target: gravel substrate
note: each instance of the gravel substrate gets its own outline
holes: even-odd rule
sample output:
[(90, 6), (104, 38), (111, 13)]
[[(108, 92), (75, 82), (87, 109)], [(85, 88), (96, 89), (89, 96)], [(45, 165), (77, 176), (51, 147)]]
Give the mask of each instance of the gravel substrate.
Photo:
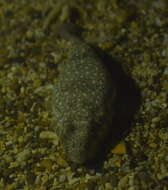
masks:
[[(70, 4), (65, 0), (61, 2), (57, 0), (50, 0), (46, 1), (40, 0), (0, 0), (0, 190), (97, 190), (168, 190), (168, 64), (168, 5), (166, 0), (143, 0), (139, 1), (129, 0), (125, 1), (109, 0), (86, 1), (82, 0), (72, 0)], [(135, 82), (139, 89), (141, 96), (141, 105), (131, 121), (131, 129), (122, 140), (126, 146), (127, 150), (115, 152), (110, 151), (99, 169), (82, 166), (75, 167), (68, 160), (59, 139), (53, 129), (51, 109), (51, 103), (52, 85), (57, 82), (58, 72), (57, 65), (67, 61), (67, 52), (68, 42), (56, 35), (57, 24), (70, 22), (85, 28), (81, 35), (84, 41), (92, 46), (97, 47), (110, 56), (115, 57), (125, 73)], [(128, 104), (122, 101), (117, 104)], [(53, 9), (55, 10), (51, 15)]]

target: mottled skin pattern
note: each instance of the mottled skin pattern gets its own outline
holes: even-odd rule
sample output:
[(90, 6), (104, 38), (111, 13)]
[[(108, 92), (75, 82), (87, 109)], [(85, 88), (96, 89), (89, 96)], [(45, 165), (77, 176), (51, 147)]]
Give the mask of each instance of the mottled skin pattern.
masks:
[(61, 71), (59, 75), (57, 83), (55, 84), (53, 96), (53, 114), (55, 122), (55, 130), (61, 141), (67, 153), (69, 159), (73, 162), (77, 164), (84, 164), (94, 159), (99, 151), (100, 147), (107, 135), (109, 131), (109, 127), (112, 127), (112, 121), (111, 116), (113, 112), (113, 104), (115, 100), (116, 94), (115, 86), (112, 79), (111, 75), (105, 66), (98, 57), (88, 45), (82, 41), (76, 38), (72, 37), (70, 40), (72, 47), (68, 54), (68, 63), (61, 66)]

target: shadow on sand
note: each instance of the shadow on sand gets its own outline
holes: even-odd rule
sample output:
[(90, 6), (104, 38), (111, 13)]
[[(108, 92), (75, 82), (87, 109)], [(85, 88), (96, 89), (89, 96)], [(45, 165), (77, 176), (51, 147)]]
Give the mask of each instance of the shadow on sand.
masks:
[(95, 51), (97, 55), (99, 55), (103, 63), (105, 63), (107, 67), (110, 71), (116, 84), (117, 90), (117, 97), (115, 105), (113, 105), (115, 110), (115, 114), (113, 117), (113, 125), (110, 130), (109, 135), (104, 142), (100, 148), (100, 151), (95, 160), (87, 164), (88, 169), (89, 168), (95, 168), (99, 169), (102, 168), (102, 165), (107, 156), (111, 149), (125, 137), (128, 135), (131, 129), (131, 124), (134, 118), (135, 113), (137, 112), (141, 103), (141, 96), (140, 91), (134, 80), (129, 76), (127, 76), (123, 70), (120, 62), (112, 57), (108, 55), (100, 49), (94, 48)]

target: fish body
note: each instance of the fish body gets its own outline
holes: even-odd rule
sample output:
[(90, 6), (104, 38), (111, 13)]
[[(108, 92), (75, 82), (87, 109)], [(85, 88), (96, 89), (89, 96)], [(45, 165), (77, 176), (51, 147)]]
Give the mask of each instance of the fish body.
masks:
[(112, 125), (114, 109), (114, 105), (116, 97), (116, 88), (111, 74), (103, 62), (90, 46), (78, 38), (68, 33), (68, 37), (71, 44), (71, 47), (67, 57), (67, 63), (61, 65), (60, 73), (57, 81), (54, 86), (52, 107), (53, 107), (54, 128), (62, 143), (65, 148), (68, 158), (73, 162), (77, 164), (84, 164), (96, 158), (102, 144), (106, 138)]

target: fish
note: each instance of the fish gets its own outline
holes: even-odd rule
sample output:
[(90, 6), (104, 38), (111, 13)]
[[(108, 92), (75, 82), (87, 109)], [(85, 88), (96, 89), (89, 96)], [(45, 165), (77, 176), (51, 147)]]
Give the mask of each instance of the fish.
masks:
[(53, 127), (61, 142), (70, 161), (76, 164), (85, 164), (94, 160), (98, 155), (101, 150), (102, 145), (107, 137), (113, 126), (113, 116), (115, 111), (114, 106), (117, 94), (116, 85), (113, 79), (113, 77), (106, 65), (93, 48), (78, 36), (74, 31), (74, 25), (72, 26), (64, 24), (60, 30), (61, 37), (69, 41), (70, 45), (67, 54), (67, 62), (64, 64), (60, 64), (60, 72), (54, 85), (52, 97), (52, 109), (54, 125)]

